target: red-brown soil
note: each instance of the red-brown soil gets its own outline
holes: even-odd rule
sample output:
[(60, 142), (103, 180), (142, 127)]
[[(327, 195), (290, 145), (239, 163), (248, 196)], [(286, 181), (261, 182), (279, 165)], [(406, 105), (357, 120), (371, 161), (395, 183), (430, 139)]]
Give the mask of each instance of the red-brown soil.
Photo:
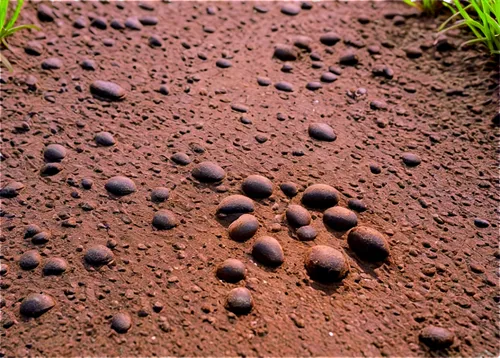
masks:
[[(2, 246), (1, 356), (238, 356), (427, 356), (432, 354), (459, 356), (498, 356), (500, 347), (498, 329), (498, 208), (497, 130), (491, 122), (498, 110), (497, 64), (479, 49), (458, 49), (465, 34), (450, 32), (447, 42), (436, 44), (436, 28), (444, 18), (420, 18), (414, 10), (395, 2), (314, 3), (311, 10), (302, 9), (296, 17), (279, 12), (284, 3), (222, 2), (148, 2), (153, 12), (135, 2), (48, 2), (54, 21), (40, 21), (37, 16), (38, 3), (27, 3), (19, 23), (39, 23), (41, 32), (19, 32), (8, 40), (13, 51), (1, 51), (13, 63), (15, 73), (1, 72), (2, 126), (2, 188), (14, 180), (25, 185), (14, 198), (1, 198)], [(289, 204), (300, 204), (304, 188), (318, 183), (331, 185), (340, 192), (340, 206), (346, 207), (350, 198), (362, 199), (368, 210), (357, 214), (358, 224), (378, 230), (389, 240), (390, 256), (384, 263), (372, 264), (360, 258), (347, 245), (347, 234), (326, 230), (322, 210), (309, 210), (318, 236), (314, 241), (300, 241), (283, 216)], [(226, 221), (215, 216), (218, 203), (230, 194), (240, 194), (243, 180), (254, 173), (268, 177), (274, 185), (272, 197), (253, 201), (260, 226), (255, 236), (244, 243), (229, 239)], [(341, 282), (323, 285), (308, 278), (303, 257), (313, 245), (326, 245), (344, 252), (351, 270)], [(273, 236), (282, 246), (285, 263), (274, 269), (253, 262), (251, 245), (261, 236)], [(312, 49), (322, 61), (312, 61), (309, 53), (300, 49), (289, 73), (281, 71), (284, 62), (272, 57), (275, 44), (292, 44), (294, 35), (310, 36)], [(421, 331), (429, 326), (444, 327), (454, 335), (452, 347), (434, 353), (418, 339)], [(36, 319), (21, 316), (20, 304), (31, 292), (51, 295), (56, 305)], [(237, 316), (224, 308), (228, 292), (237, 287), (247, 287), (255, 304), (251, 313)], [(230, 257), (246, 264), (246, 279), (232, 285), (216, 278), (217, 266)], [(203, 184), (190, 175), (197, 162), (212, 161), (224, 168), (226, 176), (220, 183)], [(127, 92), (123, 101), (108, 102), (92, 96), (90, 86), (96, 79), (117, 83)], [(108, 178), (122, 175), (134, 180), (136, 191), (119, 199), (104, 189)], [(107, 244), (115, 259), (97, 270), (83, 260), (88, 248)], [(136, 30), (114, 30), (110, 25), (113, 18), (123, 22), (130, 17), (155, 16), (159, 23)], [(45, 145), (60, 143), (68, 151), (61, 163), (43, 169)], [(175, 214), (177, 227), (160, 232), (151, 225), (157, 210), (166, 208)], [(309, 123), (328, 123), (335, 131), (336, 141), (319, 141), (308, 136)], [(308, 82), (318, 82), (331, 65), (343, 69), (337, 80), (314, 92), (306, 88)], [(56, 256), (67, 261), (67, 270), (59, 275), (44, 275), (45, 263)], [(39, 265), (29, 271), (20, 267), (20, 256), (32, 249), (40, 252)], [(109, 131), (117, 143), (110, 147), (95, 145), (95, 133)], [(168, 201), (153, 203), (149, 192), (158, 186), (170, 189)], [(298, 184), (299, 195), (289, 200), (279, 188), (284, 181)], [(30, 223), (51, 234), (34, 240), (23, 237)], [(331, 47), (320, 43), (320, 36), (332, 30), (342, 39)], [(339, 60), (349, 48), (358, 56), (358, 65), (340, 65)], [(169, 159), (176, 152), (186, 152), (193, 162), (183, 167)], [(413, 167), (403, 163), (402, 154), (416, 154), (422, 162)], [(394, 72), (392, 79), (371, 73), (380, 64)], [(113, 328), (131, 319), (131, 328), (121, 335), (111, 328), (114, 317)], [(292, 84), (294, 92), (278, 91), (273, 84), (282, 81)], [(98, 16), (108, 25), (104, 30), (89, 25)], [(95, 71), (82, 69), (84, 59), (95, 60)], [(256, 77), (269, 77), (271, 86), (259, 86)], [(233, 66), (222, 69), (215, 64), (225, 57)], [(94, 182), (90, 191), (81, 187), (84, 177)], [(152, 34), (161, 42), (161, 48), (148, 45)], [(255, 4), (270, 9), (266, 14), (254, 10)], [(373, 174), (369, 167), (379, 166), (380, 174)], [(79, 17), (82, 29), (72, 26)], [(243, 115), (251, 124), (240, 122)]]

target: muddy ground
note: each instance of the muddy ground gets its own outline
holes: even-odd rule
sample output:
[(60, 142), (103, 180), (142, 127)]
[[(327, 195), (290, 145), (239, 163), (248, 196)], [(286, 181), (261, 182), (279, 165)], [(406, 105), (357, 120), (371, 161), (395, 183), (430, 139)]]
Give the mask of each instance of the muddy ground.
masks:
[[(498, 332), (498, 185), (497, 152), (498, 130), (491, 122), (498, 112), (498, 64), (477, 48), (456, 48), (468, 35), (454, 32), (436, 42), (435, 30), (445, 17), (421, 18), (414, 10), (395, 2), (368, 2), (296, 4), (299, 14), (292, 16), (280, 12), (285, 3), (225, 2), (125, 2), (27, 3), (19, 23), (37, 23), (40, 32), (19, 32), (8, 40), (13, 52), (2, 50), (15, 67), (15, 73), (1, 72), (2, 121), (1, 280), (1, 356), (157, 355), (167, 356), (429, 356), (498, 356), (500, 347)], [(347, 207), (349, 199), (360, 199), (368, 209), (357, 213), (358, 224), (376, 229), (387, 239), (391, 255), (383, 262), (373, 263), (361, 258), (347, 245), (347, 233), (333, 231), (323, 225), (323, 210), (309, 210), (318, 236), (314, 241), (300, 241), (283, 216), (289, 204), (300, 204), (303, 189), (321, 182), (340, 191), (339, 206)], [(242, 180), (256, 173), (273, 181), (273, 196), (254, 201), (259, 232), (245, 243), (229, 239), (226, 221), (215, 216), (218, 203), (231, 194), (241, 194)], [(325, 284), (311, 280), (304, 267), (304, 255), (313, 245), (327, 245), (343, 252), (351, 270), (341, 282)], [(283, 249), (285, 263), (274, 269), (256, 262), (251, 254), (255, 239), (265, 235), (276, 238)], [(227, 294), (236, 287), (248, 287), (254, 305), (250, 314), (237, 315), (225, 309)], [(452, 337), (451, 347), (433, 352), (418, 337), (429, 325), (445, 328)], [(230, 257), (246, 264), (246, 279), (232, 285), (217, 278), (216, 267)], [(225, 170), (225, 178), (215, 183), (202, 183), (191, 175), (194, 167), (203, 160), (216, 163)], [(35, 319), (21, 313), (21, 303), (31, 293), (42, 293), (48, 310)], [(104, 189), (109, 178), (123, 175), (135, 182), (135, 191), (120, 198)], [(122, 87), (113, 93), (118, 101), (91, 94), (90, 85), (97, 80), (110, 81)], [(168, 209), (177, 217), (174, 229), (159, 230), (152, 226), (153, 215), (160, 209)], [(106, 245), (114, 256), (101, 267), (89, 266), (88, 248)], [(327, 123), (337, 135), (334, 141), (319, 141), (308, 134), (310, 123)], [(47, 163), (43, 153), (48, 144), (62, 144), (67, 153), (60, 163)], [(285, 62), (273, 56), (276, 44), (290, 45), (297, 59)], [(112, 318), (121, 313), (132, 322), (123, 334), (112, 328)], [(158, 186), (169, 188), (169, 199), (160, 203), (151, 201), (151, 191)], [(110, 132), (115, 143), (111, 146), (97, 145), (94, 136), (101, 131)], [(296, 197), (286, 197), (279, 185), (293, 181), (300, 191)], [(61, 257), (67, 266), (50, 276), (45, 265)], [(173, 153), (185, 152), (192, 162), (183, 166), (170, 159)], [(328, 31), (339, 35), (329, 47), (319, 40)], [(292, 93), (277, 89), (274, 84), (284, 81), (291, 85)], [(25, 234), (28, 225), (37, 225), (42, 235)], [(302, 48), (292, 47), (297, 35), (310, 37), (301, 41)], [(402, 159), (404, 152), (414, 154), (406, 164)]]

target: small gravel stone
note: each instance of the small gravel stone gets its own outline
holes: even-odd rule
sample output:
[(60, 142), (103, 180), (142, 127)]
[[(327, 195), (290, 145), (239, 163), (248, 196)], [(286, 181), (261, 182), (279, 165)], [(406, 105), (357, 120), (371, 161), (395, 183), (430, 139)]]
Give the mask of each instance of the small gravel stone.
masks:
[(46, 262), (43, 268), (43, 273), (45, 276), (54, 275), (60, 275), (66, 271), (68, 265), (65, 259), (56, 257), (52, 257), (54, 258), (49, 258)]
[(156, 203), (160, 203), (166, 201), (169, 197), (169, 189), (164, 187), (158, 187), (154, 189), (153, 189), (150, 196), (151, 201)]
[(323, 245), (318, 245), (309, 249), (304, 260), (306, 270), (308, 274), (313, 280), (325, 283), (329, 283), (342, 280), (349, 272), (349, 265), (344, 254), (336, 249)]
[(31, 238), (32, 243), (36, 245), (41, 245), (45, 244), (50, 241), (50, 240), (52, 236), (50, 232), (46, 231), (41, 231), (43, 232), (38, 233)]
[(287, 183), (282, 183), (280, 186), (280, 188), (284, 194), (288, 197), (295, 197), (298, 193), (298, 189), (296, 184), (291, 182), (285, 182)]
[(454, 340), (454, 334), (447, 329), (439, 327), (433, 326), (428, 326), (421, 331), (419, 335), (420, 341), (432, 349), (445, 349), (449, 347), (453, 344)]
[(277, 44), (275, 47), (273, 56), (278, 59), (282, 61), (293, 61), (297, 60), (298, 56), (297, 52), (295, 48), (291, 46), (282, 44)]
[(96, 245), (89, 248), (86, 252), (84, 256), (85, 261), (92, 266), (96, 266), (97, 267), (109, 264), (114, 258), (113, 252), (110, 249), (103, 245)]
[(193, 168), (192, 172), (192, 176), (196, 179), (201, 182), (205, 182), (210, 183), (222, 181), (225, 178), (226, 174), (225, 172), (220, 166), (213, 162), (206, 161), (200, 163)]
[(336, 135), (334, 132), (332, 127), (325, 123), (311, 123), (308, 128), (308, 132), (311, 137), (318, 140), (323, 141), (327, 141), (331, 142), (336, 140)]
[(191, 159), (190, 158), (187, 154), (182, 152), (178, 152), (178, 153), (173, 154), (170, 158), (174, 163), (185, 166), (191, 163)]
[(19, 262), (19, 266), (24, 270), (32, 270), (39, 266), (42, 260), (41, 256), (38, 251), (34, 250), (31, 250), (26, 252), (20, 257)]
[(244, 263), (239, 260), (235, 259), (228, 259), (218, 266), (216, 273), (217, 277), (221, 280), (231, 283), (236, 283), (244, 279), (246, 274), (246, 269)]
[(242, 214), (249, 213), (254, 211), (254, 205), (253, 201), (249, 198), (245, 196), (236, 194), (237, 195), (232, 195), (225, 198), (220, 202), (217, 208), (217, 214), (231, 215), (238, 214)]
[(238, 242), (243, 242), (248, 240), (254, 236), (257, 231), (259, 227), (259, 223), (257, 219), (253, 215), (247, 214), (243, 214), (236, 220), (232, 222), (228, 229), (228, 231), (230, 238)]
[(119, 85), (112, 82), (97, 80), (90, 85), (90, 89), (91, 93), (101, 99), (112, 101), (119, 101), (124, 99), (126, 95), (125, 90)]
[(20, 311), (21, 315), (28, 317), (38, 317), (45, 313), (55, 306), (55, 301), (51, 296), (44, 294), (36, 293), (32, 293), (27, 296), (22, 302), (20, 306)]
[(415, 154), (411, 153), (403, 153), (401, 157), (404, 164), (405, 164), (410, 167), (414, 167), (418, 166), (421, 162), (421, 160), (419, 156)]
[(216, 61), (216, 65), (217, 67), (225, 69), (226, 68), (232, 67), (232, 64), (230, 60), (226, 59), (219, 59)]
[(112, 146), (116, 144), (116, 142), (112, 134), (108, 132), (100, 132), (95, 135), (94, 139), (97, 145), (100, 146)]
[(250, 291), (246, 288), (242, 287), (238, 287), (230, 291), (226, 299), (225, 308), (231, 312), (240, 315), (249, 314), (253, 307), (253, 300)]
[(365, 203), (358, 199), (349, 199), (348, 202), (348, 207), (353, 210), (359, 212), (363, 212), (367, 210), (367, 207)]
[(259, 199), (266, 198), (272, 195), (273, 189), (273, 185), (271, 181), (267, 178), (260, 175), (250, 175), (243, 181), (242, 186), (242, 191), (248, 196), (255, 199)]
[(339, 42), (341, 39), (341, 38), (337, 33), (333, 32), (329, 32), (320, 36), (320, 42), (325, 45), (328, 46), (332, 46)]
[(479, 228), (485, 228), (489, 227), (490, 223), (486, 220), (478, 218), (475, 218), (474, 221), (474, 225)]
[(293, 205), (289, 205), (286, 211), (286, 218), (289, 225), (295, 228), (303, 226), (309, 225), (311, 221), (311, 216), (308, 210), (301, 206), (292, 204)]
[(355, 213), (348, 209), (341, 207), (333, 207), (328, 209), (324, 212), (323, 219), (325, 225), (331, 229), (337, 231), (344, 231), (348, 230), (357, 225), (357, 217)]
[(58, 58), (49, 58), (45, 60), (44, 60), (41, 65), (42, 69), (47, 70), (55, 70), (60, 69), (63, 65), (62, 60)]
[(20, 192), (25, 188), (24, 184), (15, 181), (11, 181), (0, 190), (0, 197), (5, 198), (13, 198), (19, 195)]
[(325, 184), (313, 184), (306, 189), (303, 194), (302, 199), (302, 203), (307, 207), (318, 209), (325, 209), (337, 205), (340, 195), (337, 190), (330, 186)]
[(49, 144), (45, 149), (43, 154), (46, 162), (60, 162), (65, 158), (67, 153), (66, 149), (62, 145), (56, 144)]
[(121, 334), (125, 333), (131, 328), (132, 322), (130, 315), (127, 313), (119, 313), (115, 315), (114, 315), (111, 322), (111, 328), (116, 331), (116, 332)]
[(281, 13), (282, 13), (289, 16), (295, 16), (299, 14), (301, 10), (301, 8), (293, 3), (289, 2), (290, 3), (285, 3), (281, 8)]
[(383, 261), (389, 256), (389, 245), (383, 234), (374, 229), (368, 227), (360, 226), (355, 228), (354, 228), (349, 232), (347, 242), (349, 246), (361, 259), (374, 262)]
[(264, 265), (274, 267), (280, 266), (284, 261), (284, 254), (280, 244), (275, 238), (268, 236), (264, 236), (257, 239), (253, 245), (252, 254), (255, 260)]
[(134, 182), (129, 178), (122, 176), (116, 176), (111, 178), (107, 181), (105, 185), (105, 189), (110, 193), (116, 196), (123, 196), (131, 194), (136, 191), (136, 186)]
[(303, 226), (297, 229), (296, 233), (300, 241), (310, 241), (314, 240), (317, 236), (317, 231), (313, 226), (307, 225), (308, 226)]
[(292, 92), (294, 91), (293, 87), (290, 83), (283, 81), (279, 82), (278, 81), (275, 85), (275, 88), (278, 90), (286, 92)]
[(173, 228), (178, 225), (178, 221), (174, 213), (169, 210), (164, 209), (155, 213), (152, 223), (152, 224), (156, 229), (161, 230), (169, 230)]

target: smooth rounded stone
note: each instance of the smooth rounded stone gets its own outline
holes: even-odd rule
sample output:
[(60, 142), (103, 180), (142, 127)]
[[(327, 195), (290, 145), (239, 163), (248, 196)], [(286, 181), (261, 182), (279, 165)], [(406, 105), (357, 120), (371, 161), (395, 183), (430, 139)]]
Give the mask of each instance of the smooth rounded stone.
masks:
[(42, 258), (38, 251), (34, 250), (31, 250), (26, 252), (20, 257), (19, 262), (19, 266), (24, 270), (32, 270), (39, 266), (41, 262)]
[(90, 71), (95, 71), (97, 67), (95, 61), (88, 59), (84, 59), (81, 63), (81, 65), (82, 69)]
[(34, 224), (31, 224), (26, 227), (24, 235), (24, 238), (30, 238), (39, 233), (42, 231), (40, 227), (38, 225)]
[(50, 240), (52, 236), (50, 232), (46, 231), (42, 231), (34, 235), (31, 239), (32, 243), (36, 245), (41, 245), (46, 243)]
[(263, 14), (268, 12), (269, 10), (268, 8), (263, 5), (257, 4), (256, 5), (255, 4), (253, 8), (257, 13), (261, 13)]
[(293, 65), (289, 64), (290, 63), (286, 63), (282, 66), (281, 71), (287, 73), (291, 73), (293, 70)]
[(154, 26), (158, 24), (158, 18), (154, 16), (143, 16), (139, 18), (139, 21), (142, 25), (147, 26)]
[(97, 28), (101, 30), (103, 30), (107, 29), (107, 23), (105, 18), (101, 17), (95, 17), (91, 22), (91, 26)]
[(291, 204), (293, 205), (289, 205), (286, 211), (286, 218), (289, 225), (295, 228), (309, 225), (311, 221), (311, 216), (308, 210), (303, 207), (299, 205)]
[(354, 228), (349, 232), (347, 242), (349, 246), (361, 259), (373, 262), (383, 261), (390, 255), (389, 245), (383, 234), (374, 229), (368, 227), (360, 226)]
[(43, 154), (46, 162), (61, 162), (65, 157), (67, 153), (67, 152), (66, 148), (61, 145), (57, 144), (49, 144), (45, 149)]
[(252, 200), (246, 196), (235, 194), (237, 195), (232, 195), (225, 198), (220, 202), (217, 208), (217, 214), (231, 215), (236, 214), (242, 214), (249, 213), (254, 211), (254, 204)]
[(367, 207), (365, 203), (358, 199), (349, 199), (348, 202), (348, 207), (353, 210), (359, 212), (363, 212), (367, 210)]
[(149, 37), (148, 42), (151, 47), (162, 47), (163, 43), (160, 37), (153, 35)]
[(301, 227), (297, 229), (296, 233), (300, 241), (310, 241), (314, 240), (317, 236), (317, 231), (313, 226), (307, 225)]
[(474, 225), (479, 228), (485, 228), (489, 227), (490, 223), (487, 220), (479, 218), (475, 218), (474, 221)]
[(47, 163), (41, 168), (40, 172), (41, 176), (52, 176), (57, 174), (63, 170), (63, 168), (61, 164), (59, 163)]
[(312, 45), (313, 41), (310, 37), (302, 35), (299, 35), (294, 37), (293, 42), (294, 46), (305, 51), (310, 52), (312, 51)]
[(15, 181), (11, 181), (3, 187), (0, 191), (0, 197), (5, 198), (13, 198), (19, 195), (19, 193), (23, 190), (25, 186), (20, 182)]
[(125, 313), (118, 313), (113, 316), (113, 317), (111, 321), (111, 328), (116, 331), (116, 332), (121, 334), (125, 333), (130, 329), (132, 324), (132, 320), (129, 314)]
[(95, 135), (94, 139), (97, 145), (102, 146), (106, 146), (106, 147), (115, 145), (117, 143), (116, 142), (112, 134), (108, 132), (100, 132)]
[(86, 27), (87, 27), (87, 22), (85, 18), (86, 17), (81, 16), (80, 17), (76, 19), (73, 23), (73, 27), (75, 27), (77, 29), (82, 29)]
[(110, 24), (111, 28), (115, 29), (116, 30), (121, 30), (125, 29), (125, 27), (121, 20), (116, 19), (112, 19), (111, 23)]
[(169, 210), (164, 209), (155, 213), (152, 223), (152, 224), (156, 229), (161, 230), (169, 230), (177, 226), (178, 225), (178, 221), (175, 214)]
[(231, 283), (236, 283), (244, 279), (246, 275), (246, 268), (243, 262), (239, 260), (235, 259), (228, 259), (221, 263), (218, 267), (216, 273), (217, 277), (221, 280)]
[(312, 2), (307, 1), (303, 1), (301, 4), (301, 9), (306, 10), (310, 10), (314, 7), (313, 6)]
[(296, 184), (291, 182), (287, 182), (280, 184), (280, 188), (284, 194), (288, 197), (295, 197), (298, 193), (298, 189)]
[(85, 261), (90, 265), (97, 267), (101, 266), (106, 265), (113, 261), (114, 255), (112, 251), (107, 247), (103, 245), (96, 245), (89, 248), (86, 252), (84, 256)]
[(326, 72), (322, 74), (320, 80), (323, 82), (327, 83), (331, 83), (337, 80), (337, 76), (334, 74), (330, 72)]
[(270, 79), (266, 77), (259, 77), (261, 76), (257, 77), (257, 82), (259, 85), (264, 87), (267, 86), (271, 85), (271, 83), (272, 83)]
[(275, 88), (278, 90), (286, 92), (293, 92), (294, 90), (292, 84), (289, 83), (284, 81), (280, 81), (275, 84)]
[(252, 255), (256, 261), (264, 265), (274, 267), (280, 266), (284, 261), (284, 254), (281, 246), (278, 241), (274, 238), (269, 236), (262, 236), (256, 240), (253, 246), (252, 251)]
[(493, 126), (497, 126), (496, 127), (500, 126), (500, 112), (496, 114), (495, 115), (492, 119), (492, 122)]
[(328, 283), (336, 282), (341, 280), (349, 273), (349, 265), (344, 254), (341, 252), (331, 247), (323, 245), (318, 245), (309, 249), (305, 258), (305, 267), (307, 272), (311, 279), (319, 282)]
[(237, 112), (242, 113), (247, 113), (249, 109), (248, 108), (248, 107), (242, 104), (234, 103), (232, 104), (231, 105), (231, 109)]
[(81, 180), (81, 184), (84, 189), (89, 190), (92, 188), (93, 184), (93, 180), (89, 178), (84, 178)]
[(208, 6), (206, 9), (207, 14), (210, 15), (216, 15), (217, 13), (217, 7), (213, 6)]
[(253, 306), (253, 300), (250, 292), (247, 288), (243, 287), (239, 287), (231, 290), (228, 295), (226, 299), (225, 308), (229, 311), (239, 315), (248, 314), (252, 310)]
[(96, 80), (90, 86), (90, 92), (94, 95), (102, 99), (113, 101), (117, 101), (125, 99), (126, 94), (125, 90), (117, 84), (108, 81)]
[(417, 47), (409, 47), (411, 48), (407, 48), (404, 50), (408, 58), (413, 59), (414, 59), (418, 58), (422, 56), (422, 51)]
[(338, 191), (332, 187), (328, 185), (324, 184), (313, 184), (307, 188), (304, 192), (301, 200), (304, 205), (308, 207), (320, 209), (325, 209), (337, 205), (340, 195)]
[(61, 68), (63, 64), (61, 59), (57, 58), (49, 58), (45, 60), (44, 60), (41, 65), (42, 69), (47, 70), (56, 70)]
[(301, 10), (301, 8), (293, 3), (290, 2), (285, 4), (281, 7), (281, 13), (282, 13), (289, 16), (295, 16), (299, 14)]
[(27, 54), (29, 55), (36, 56), (40, 56), (43, 52), (43, 48), (42, 44), (37, 41), (29, 41), (26, 45), (24, 49)]
[(105, 189), (110, 193), (116, 196), (123, 196), (131, 194), (136, 191), (136, 186), (134, 182), (130, 178), (123, 176), (116, 176), (111, 178), (107, 181), (105, 185)]
[(291, 46), (283, 44), (277, 44), (274, 49), (274, 52), (273, 57), (277, 58), (282, 61), (294, 61), (296, 60), (298, 56), (297, 52), (295, 48)]
[(181, 152), (176, 152), (178, 153), (173, 154), (170, 158), (174, 163), (185, 166), (186, 165), (190, 164), (192, 161), (189, 156), (185, 153)]
[(248, 117), (242, 116), (240, 118), (240, 122), (244, 124), (251, 125), (252, 123), (252, 122)]
[(226, 174), (224, 170), (220, 166), (213, 162), (206, 161), (200, 163), (194, 167), (191, 173), (194, 178), (201, 182), (218, 182), (224, 179)]
[(254, 236), (257, 231), (259, 227), (259, 223), (255, 216), (248, 214), (243, 214), (236, 220), (231, 223), (228, 228), (229, 237), (235, 241), (239, 242), (243, 242), (248, 240)]
[(216, 62), (216, 66), (223, 69), (228, 68), (232, 66), (232, 62), (230, 60), (226, 59), (218, 59)]
[(242, 186), (242, 191), (248, 196), (255, 199), (259, 199), (266, 198), (272, 195), (273, 189), (273, 185), (271, 181), (267, 178), (263, 176), (259, 175), (250, 175), (243, 181)]
[(332, 46), (339, 42), (341, 39), (341, 38), (337, 33), (333, 32), (329, 32), (320, 36), (320, 42), (325, 45), (328, 46)]
[(54, 21), (55, 16), (52, 9), (48, 6), (44, 4), (40, 4), (37, 9), (37, 15), (40, 21), (46, 22), (50, 22)]
[(152, 202), (158, 203), (166, 201), (169, 197), (169, 189), (164, 187), (158, 187), (153, 189), (151, 193), (150, 198)]
[(166, 85), (161, 85), (159, 89), (159, 93), (163, 95), (169, 95), (170, 91), (168, 86)]
[(370, 102), (370, 108), (373, 110), (386, 110), (387, 108), (387, 103), (383, 101), (379, 100), (375, 100)]
[(438, 327), (434, 326), (428, 326), (422, 330), (419, 335), (419, 340), (431, 349), (435, 349), (437, 350), (441, 349), (445, 349), (451, 346), (454, 342), (454, 333), (445, 328)]
[(22, 302), (20, 306), (20, 314), (26, 317), (38, 317), (45, 313), (55, 306), (55, 300), (51, 296), (44, 294), (36, 293), (32, 293), (27, 296)]
[(352, 66), (356, 65), (359, 61), (359, 59), (357, 55), (353, 52), (348, 50), (342, 54), (339, 60), (339, 63), (342, 65), (348, 66)]
[(340, 67), (334, 66), (329, 66), (328, 71), (338, 76), (340, 76), (342, 73), (342, 69)]
[(68, 265), (65, 259), (57, 257), (52, 257), (54, 258), (49, 258), (44, 265), (43, 270), (43, 274), (46, 276), (56, 275), (60, 275), (66, 271), (68, 266)]
[(356, 214), (352, 211), (343, 207), (337, 207), (332, 207), (328, 209), (324, 212), (323, 219), (324, 224), (333, 230), (338, 231), (345, 231), (350, 229), (357, 225), (357, 218)]
[(142, 30), (143, 27), (137, 17), (130, 17), (125, 20), (125, 27), (129, 28), (129, 29), (138, 31)]
[(371, 163), (369, 166), (371, 173), (375, 174), (379, 174), (381, 173), (381, 169), (379, 165), (374, 163)]
[(337, 137), (336, 136), (332, 127), (325, 123), (311, 123), (308, 128), (308, 132), (310, 136), (311, 137), (317, 140), (324, 141), (329, 141), (327, 142), (335, 141)]
[(115, 40), (111, 38), (104, 38), (102, 41), (105, 46), (107, 47), (111, 47), (115, 45)]
[(401, 157), (404, 164), (405, 164), (410, 167), (414, 167), (418, 166), (421, 162), (421, 160), (419, 156), (415, 154), (411, 153), (403, 153)]
[(306, 89), (313, 91), (314, 91), (318, 90), (322, 88), (322, 84), (320, 82), (312, 81), (313, 82), (308, 82), (306, 85)]

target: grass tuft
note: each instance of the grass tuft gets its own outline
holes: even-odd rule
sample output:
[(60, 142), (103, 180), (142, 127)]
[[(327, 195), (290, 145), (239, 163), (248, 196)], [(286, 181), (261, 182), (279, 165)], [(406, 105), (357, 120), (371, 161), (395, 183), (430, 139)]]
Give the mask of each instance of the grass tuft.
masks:
[[(461, 46), (479, 43), (484, 44), (489, 50), (491, 54), (500, 54), (500, 0), (468, 0), (464, 6), (459, 0), (458, 0), (443, 3), (452, 11), (453, 15), (444, 22), (439, 29), (440, 33), (457, 28), (468, 27), (477, 38), (464, 42)], [(448, 26), (451, 22), (453, 24)]]
[[(7, 43), (6, 38), (12, 35), (16, 32), (25, 29), (34, 29), (39, 30), (39, 28), (35, 25), (30, 24), (26, 25), (14, 26), (20, 14), (24, 1), (25, 0), (18, 0), (15, 8), (10, 18), (8, 17), (9, 7), (10, 0), (0, 0), (0, 42), (5, 48), (9, 48)], [(6, 57), (0, 52), (0, 59), (3, 65), (11, 72), (13, 71), (12, 66)]]
[(442, 1), (440, 0), (403, 0), (406, 4), (417, 8), (424, 13), (430, 15), (435, 15), (440, 7), (442, 6)]

